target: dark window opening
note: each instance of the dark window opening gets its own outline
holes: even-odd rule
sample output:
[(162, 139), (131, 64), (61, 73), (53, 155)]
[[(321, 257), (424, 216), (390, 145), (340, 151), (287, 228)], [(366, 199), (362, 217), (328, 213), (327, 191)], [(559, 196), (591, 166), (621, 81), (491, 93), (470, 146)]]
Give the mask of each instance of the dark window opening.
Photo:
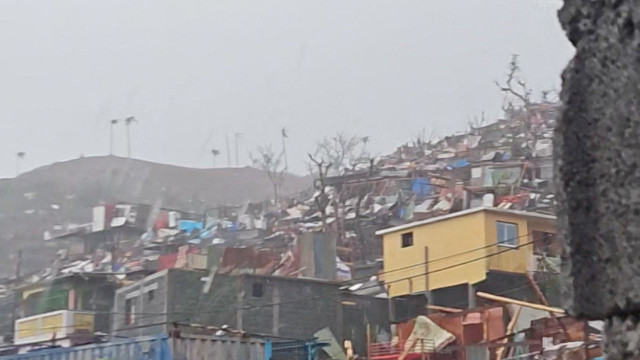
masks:
[(152, 302), (155, 297), (155, 290), (149, 290), (147, 293), (148, 301), (150, 302), (151, 300)]
[(406, 233), (402, 234), (402, 246), (403, 248), (413, 246), (413, 232), (408, 232), (410, 233)]
[(262, 297), (263, 295), (264, 290), (263, 285), (262, 283), (253, 283), (252, 290), (252, 296), (255, 297)]
[(554, 257), (560, 257), (562, 253), (563, 249), (561, 244), (553, 233), (549, 233), (540, 231), (533, 231), (532, 236), (534, 244), (534, 255), (542, 255)]

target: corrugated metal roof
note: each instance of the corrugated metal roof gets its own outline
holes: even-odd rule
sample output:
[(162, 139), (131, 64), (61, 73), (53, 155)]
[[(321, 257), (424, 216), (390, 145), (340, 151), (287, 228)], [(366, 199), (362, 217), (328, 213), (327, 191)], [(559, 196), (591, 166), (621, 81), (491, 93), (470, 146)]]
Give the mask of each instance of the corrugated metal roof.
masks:
[(513, 215), (548, 220), (556, 220), (556, 216), (532, 212), (515, 210), (503, 209), (492, 207), (478, 207), (428, 219), (405, 224), (380, 230), (376, 232), (376, 235), (384, 235), (390, 233), (404, 230), (428, 224), (476, 213), (483, 211), (491, 212), (509, 215)]

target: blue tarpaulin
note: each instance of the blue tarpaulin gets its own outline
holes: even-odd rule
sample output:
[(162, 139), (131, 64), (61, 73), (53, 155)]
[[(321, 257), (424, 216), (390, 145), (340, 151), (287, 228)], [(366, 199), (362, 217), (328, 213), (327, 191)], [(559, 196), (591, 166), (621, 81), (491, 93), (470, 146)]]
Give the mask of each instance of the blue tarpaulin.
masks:
[(202, 222), (200, 222), (189, 220), (182, 220), (178, 222), (178, 229), (182, 231), (184, 231), (189, 234), (193, 232), (195, 230), (201, 230), (203, 226)]
[(430, 180), (427, 178), (417, 178), (412, 180), (412, 192), (419, 195), (425, 195), (430, 193)]
[(450, 165), (454, 168), (460, 168), (465, 167), (470, 165), (468, 161), (465, 159), (459, 159), (457, 160)]

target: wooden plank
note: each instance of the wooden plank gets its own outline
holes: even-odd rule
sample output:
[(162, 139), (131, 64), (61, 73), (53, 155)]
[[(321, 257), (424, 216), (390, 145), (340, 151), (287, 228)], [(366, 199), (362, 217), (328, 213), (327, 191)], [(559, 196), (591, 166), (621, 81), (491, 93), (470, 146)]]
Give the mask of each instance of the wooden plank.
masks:
[[(509, 335), (512, 333), (522, 308), (522, 306), (517, 306), (507, 327), (506, 334)], [(503, 357), (504, 352), (506, 349), (506, 345), (509, 339), (508, 337), (503, 338), (500, 342), (503, 346), (496, 350), (496, 358), (497, 360), (501, 360)]]
[[(536, 294), (544, 306), (549, 306), (548, 300), (546, 298), (530, 273), (527, 272), (526, 276), (530, 284), (536, 293)], [(567, 329), (563, 322), (559, 320), (553, 312), (549, 312), (550, 316), (556, 321), (558, 325), (564, 332), (568, 341), (570, 337)]]
[(509, 304), (513, 304), (544, 311), (551, 312), (558, 314), (565, 314), (564, 310), (560, 308), (552, 307), (523, 301), (509, 298), (482, 292), (477, 292), (476, 296), (489, 300), (501, 302)]
[(450, 313), (459, 313), (464, 311), (464, 310), (456, 308), (453, 308), (435, 305), (426, 305), (426, 307), (427, 309), (432, 310)]

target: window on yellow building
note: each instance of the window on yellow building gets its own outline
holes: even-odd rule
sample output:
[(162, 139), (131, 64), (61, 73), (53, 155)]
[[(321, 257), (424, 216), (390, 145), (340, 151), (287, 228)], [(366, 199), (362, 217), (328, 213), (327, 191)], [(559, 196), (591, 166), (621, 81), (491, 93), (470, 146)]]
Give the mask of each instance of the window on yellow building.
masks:
[(409, 232), (407, 233), (403, 233), (402, 236), (402, 248), (413, 246), (413, 232)]
[(497, 221), (496, 223), (497, 243), (499, 246), (514, 247), (518, 247), (518, 233), (517, 224), (510, 223)]

